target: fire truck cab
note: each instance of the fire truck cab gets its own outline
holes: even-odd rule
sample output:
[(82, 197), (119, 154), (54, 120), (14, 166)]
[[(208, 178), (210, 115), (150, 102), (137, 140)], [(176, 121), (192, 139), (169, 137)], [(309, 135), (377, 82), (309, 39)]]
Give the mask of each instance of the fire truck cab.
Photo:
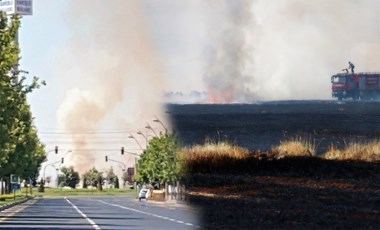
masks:
[(358, 86), (359, 78), (358, 74), (346, 73), (338, 73), (340, 74), (336, 74), (331, 77), (332, 89), (332, 97), (338, 98), (338, 100), (346, 99), (347, 98), (351, 98), (355, 100), (359, 99), (359, 93)]

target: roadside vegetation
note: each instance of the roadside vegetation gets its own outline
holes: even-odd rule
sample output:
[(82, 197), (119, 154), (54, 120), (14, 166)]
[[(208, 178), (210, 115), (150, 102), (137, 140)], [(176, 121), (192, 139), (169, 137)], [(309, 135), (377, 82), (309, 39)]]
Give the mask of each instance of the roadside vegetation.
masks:
[(134, 189), (127, 188), (123, 189), (119, 189), (111, 188), (99, 190), (96, 186), (89, 186), (86, 188), (81, 188), (73, 189), (69, 187), (57, 188), (51, 188), (47, 187), (43, 193), (37, 192), (34, 193), (34, 195), (40, 195), (45, 197), (54, 196), (102, 196), (106, 195), (121, 196), (128, 195), (133, 196), (137, 195), (137, 191)]
[(37, 134), (37, 130), (34, 124), (30, 106), (27, 101), (27, 95), (45, 83), (39, 81), (38, 77), (27, 78), (28, 72), (22, 70), (18, 63), (20, 59), (20, 52), (19, 47), (16, 41), (17, 31), (20, 26), (20, 16), (14, 15), (8, 18), (5, 12), (0, 12), (0, 93), (0, 178), (8, 184), (10, 174), (16, 174), (23, 179), (29, 178), (33, 179), (38, 174), (41, 163), (46, 159), (46, 153), (42, 144)]
[(150, 184), (154, 183), (159, 185), (170, 184), (175, 184), (177, 180), (179, 180), (182, 174), (182, 167), (179, 153), (180, 147), (177, 138), (174, 134), (166, 133), (158, 136), (153, 137), (148, 143), (146, 148), (141, 155), (137, 163), (137, 173), (134, 178), (135, 181), (142, 183)]
[(10, 203), (12, 202), (21, 200), (25, 198), (25, 194), (17, 193), (15, 196), (12, 192), (12, 194), (6, 194), (0, 195), (0, 206), (4, 205), (5, 204)]

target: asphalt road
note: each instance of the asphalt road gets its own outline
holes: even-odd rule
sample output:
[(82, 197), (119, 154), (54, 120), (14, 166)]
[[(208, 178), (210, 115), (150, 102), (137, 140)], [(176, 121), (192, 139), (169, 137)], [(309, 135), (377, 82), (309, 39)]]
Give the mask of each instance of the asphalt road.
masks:
[(0, 229), (116, 229), (200, 229), (198, 218), (199, 212), (196, 208), (187, 206), (182, 204), (150, 202), (140, 202), (134, 198), (126, 197), (69, 197), (67, 198), (41, 198), (35, 199), (0, 212)]

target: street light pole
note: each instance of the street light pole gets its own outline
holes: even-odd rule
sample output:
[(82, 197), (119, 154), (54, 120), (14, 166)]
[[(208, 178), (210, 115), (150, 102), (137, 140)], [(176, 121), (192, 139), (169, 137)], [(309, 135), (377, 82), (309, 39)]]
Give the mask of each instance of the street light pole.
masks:
[(147, 123), (146, 122), (147, 126), (145, 128), (149, 129), (149, 130), (153, 131), (154, 135), (157, 137), (158, 136), (154, 129)]
[(62, 161), (58, 161), (45, 165), (43, 173), (43, 179), (45, 182), (45, 171), (47, 166), (55, 164), (60, 162)]
[(141, 145), (135, 137), (131, 134), (127, 137), (130, 138), (131, 138), (135, 140), (135, 141), (138, 145), (142, 151), (144, 150)]
[[(68, 150), (64, 156), (62, 157), (60, 161), (58, 161), (48, 164), (44, 166), (43, 177), (44, 182), (45, 180), (45, 173), (47, 166), (52, 165), (58, 163), (62, 163), (64, 162), (64, 158), (67, 154), (72, 152), (72, 150)], [(57, 153), (58, 153), (58, 146), (56, 146), (55, 150), (51, 150), (54, 151)]]
[(142, 136), (143, 136), (146, 141), (146, 143), (148, 143), (148, 139), (146, 135), (145, 135), (140, 131), (139, 131), (136, 133)]
[(158, 117), (154, 115), (155, 119), (154, 118), (153, 122), (156, 122), (160, 123), (165, 130), (165, 134), (167, 134), (168, 131), (166, 127), (161, 120), (157, 118)]
[(137, 134), (143, 136), (146, 142), (145, 141), (146, 144), (146, 148), (148, 145), (148, 137), (145, 135), (140, 131), (138, 131)]

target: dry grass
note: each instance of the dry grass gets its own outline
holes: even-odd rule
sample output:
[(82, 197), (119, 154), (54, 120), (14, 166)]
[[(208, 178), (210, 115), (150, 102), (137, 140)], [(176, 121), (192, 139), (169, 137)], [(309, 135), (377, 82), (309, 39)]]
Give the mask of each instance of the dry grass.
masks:
[(226, 142), (218, 142), (216, 143), (208, 142), (203, 145), (196, 145), (192, 147), (188, 148), (183, 148), (181, 152), (182, 160), (185, 166), (185, 170), (189, 173), (200, 172), (216, 172), (214, 173), (226, 171), (228, 168), (234, 170), (240, 168), (237, 165), (241, 160), (247, 158), (249, 155), (249, 150)]
[(198, 161), (202, 159), (213, 158), (225, 158), (238, 159), (242, 159), (248, 156), (248, 150), (244, 148), (231, 144), (227, 142), (218, 142), (216, 143), (208, 142), (203, 145), (196, 145), (189, 148), (184, 148), (182, 152), (186, 162)]
[(356, 141), (352, 141), (347, 144), (344, 148), (340, 149), (333, 146), (330, 146), (329, 150), (321, 156), (326, 159), (345, 160), (358, 160), (371, 162), (372, 161), (380, 161), (380, 140), (373, 140), (368, 142), (361, 141), (361, 142)]
[(272, 148), (271, 152), (275, 154), (279, 157), (292, 156), (314, 156), (316, 153), (316, 149), (315, 142), (308, 138), (302, 136), (298, 136), (298, 137), (291, 138), (284, 141), (281, 141), (279, 145)]
[[(249, 152), (249, 150), (227, 142), (208, 142), (202, 145), (197, 145), (187, 148), (183, 148), (181, 152), (183, 167), (185, 173), (219, 173), (223, 174), (245, 172), (252, 170), (252, 164), (257, 168), (257, 160), (261, 159), (262, 155), (255, 155)], [(376, 161), (380, 161), (380, 139), (367, 142), (362, 142), (354, 141), (350, 142), (343, 148), (337, 148), (331, 145), (327, 152), (321, 155), (316, 156), (316, 146), (315, 141), (304, 136), (300, 136), (293, 138), (289, 138), (283, 141), (277, 146), (273, 147), (266, 156), (270, 158), (274, 157), (278, 159), (282, 158), (293, 157), (318, 157), (322, 159), (347, 160), (355, 160), (371, 162)]]

